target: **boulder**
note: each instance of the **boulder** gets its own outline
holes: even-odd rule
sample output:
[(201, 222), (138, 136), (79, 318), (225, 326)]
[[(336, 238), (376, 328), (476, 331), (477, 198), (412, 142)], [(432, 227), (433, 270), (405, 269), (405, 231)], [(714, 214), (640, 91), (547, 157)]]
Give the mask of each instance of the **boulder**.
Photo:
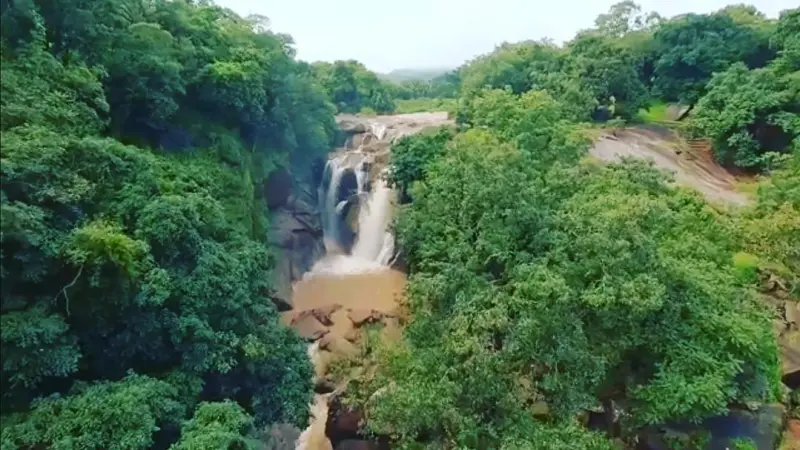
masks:
[(354, 328), (349, 330), (345, 333), (343, 337), (348, 341), (352, 343), (354, 343), (358, 341), (360, 337), (360, 332), (356, 329)]
[(676, 103), (673, 103), (668, 105), (665, 111), (665, 117), (667, 120), (678, 121), (683, 119), (688, 113), (690, 109), (690, 106)]
[(338, 355), (348, 356), (358, 354), (358, 349), (353, 344), (344, 338), (335, 336), (331, 334), (327, 334), (320, 339), (319, 346), (320, 350), (325, 350)]
[(349, 440), (361, 440), (360, 430), (363, 419), (362, 413), (345, 405), (342, 398), (341, 394), (332, 397), (329, 401), (329, 407), (328, 418), (326, 424), (326, 435), (336, 449), (342, 441)]
[(365, 324), (379, 322), (383, 318), (383, 314), (377, 310), (369, 309), (351, 309), (348, 313), (348, 318), (350, 319), (354, 326), (359, 327)]
[(338, 304), (334, 304), (326, 306), (313, 309), (312, 313), (316, 318), (321, 323), (326, 326), (332, 326), (333, 324), (331, 319), (331, 315), (335, 312), (339, 310), (342, 306)]
[(367, 132), (369, 128), (364, 120), (354, 116), (349, 116), (341, 115), (336, 118), (337, 125), (342, 132), (349, 134), (358, 134)]
[(531, 407), (531, 413), (534, 417), (541, 418), (545, 418), (550, 416), (550, 410), (549, 406), (546, 402), (542, 401), (536, 401)]
[(329, 329), (319, 322), (315, 316), (309, 311), (304, 311), (296, 316), (291, 322), (291, 327), (296, 330), (299, 335), (304, 338), (311, 341), (317, 340), (328, 333)]

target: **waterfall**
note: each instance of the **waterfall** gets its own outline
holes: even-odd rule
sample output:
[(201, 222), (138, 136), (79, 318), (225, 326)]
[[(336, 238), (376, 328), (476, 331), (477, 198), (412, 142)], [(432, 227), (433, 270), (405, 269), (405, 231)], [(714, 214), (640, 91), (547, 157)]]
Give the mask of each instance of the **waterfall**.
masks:
[(359, 210), (358, 223), (358, 236), (352, 250), (352, 256), (374, 261), (386, 266), (392, 258), (394, 249), (394, 237), (388, 229), (392, 206), (392, 199), (395, 191), (388, 187), (383, 177), (378, 177), (365, 205)]
[[(394, 237), (389, 230), (396, 194), (386, 183), (383, 171), (371, 180), (370, 169), (373, 165), (372, 155), (358, 149), (342, 153), (331, 158), (327, 163), (322, 183), (319, 188), (319, 195), (325, 245), (328, 254), (314, 266), (307, 276), (312, 276), (319, 273), (354, 273), (372, 271), (388, 266), (394, 252)], [(348, 223), (348, 217), (352, 208), (356, 208), (358, 213), (355, 231), (352, 223)], [(385, 135), (385, 128), (375, 127), (376, 137)]]

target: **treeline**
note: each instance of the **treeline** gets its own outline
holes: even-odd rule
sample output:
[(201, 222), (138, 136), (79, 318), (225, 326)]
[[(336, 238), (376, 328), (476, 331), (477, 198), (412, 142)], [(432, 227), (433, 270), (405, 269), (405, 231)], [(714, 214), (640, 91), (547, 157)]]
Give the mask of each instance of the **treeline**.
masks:
[(800, 9), (785, 10), (777, 20), (767, 18), (752, 6), (734, 5), (710, 14), (688, 14), (666, 19), (652, 13), (646, 14), (631, 0), (613, 5), (608, 13), (597, 18), (595, 28), (583, 31), (562, 47), (546, 41), (503, 44), (493, 52), (470, 61), (457, 71), (462, 96), (469, 97), (482, 88), (501, 88), (519, 94), (533, 90), (545, 90), (556, 99), (571, 107), (570, 116), (578, 121), (611, 119), (636, 120), (640, 110), (657, 103), (680, 103), (690, 110), (690, 133), (713, 139), (716, 157), (727, 165), (756, 170), (767, 168), (777, 154), (790, 152), (793, 140), (800, 134), (800, 81)]
[(398, 111), (398, 104), (405, 100), (443, 98), (455, 98), (458, 90), (457, 76), (453, 73), (445, 74), (428, 81), (414, 80), (395, 82), (382, 79), (358, 61), (319, 62), (313, 64), (316, 78), (325, 89), (329, 99), (336, 107), (338, 112), (345, 113), (390, 114)]
[[(667, 424), (694, 424), (744, 405), (754, 409), (785, 399), (773, 320), (776, 314), (760, 292), (765, 278), (786, 289), (780, 294), (795, 300), (800, 290), (800, 152), (774, 160), (770, 179), (759, 187), (752, 206), (733, 211), (711, 206), (699, 193), (672, 185), (670, 177), (638, 159), (603, 165), (584, 158), (591, 143), (584, 122), (602, 108), (612, 116), (630, 117), (658, 89), (666, 100), (695, 102), (696, 121), (712, 105), (744, 121), (760, 117), (736, 110), (739, 101), (761, 102), (763, 96), (785, 99), (787, 84), (762, 84), (763, 92), (711, 101), (716, 90), (736, 74), (762, 81), (797, 76), (796, 33), (784, 33), (796, 24), (800, 10), (784, 11), (779, 21), (768, 21), (748, 7), (731, 7), (714, 14), (662, 21), (625, 3), (598, 19), (598, 27), (562, 48), (543, 43), (507, 45), (462, 67), (457, 129), (446, 129), (405, 138), (394, 146), (389, 180), (404, 196), (395, 231), (409, 270), (409, 319), (402, 342), (374, 346), (368, 357), (377, 369), (349, 384), (350, 401), (364, 412), (368, 432), (388, 437), (400, 448), (598, 449), (635, 448), (637, 442), (660, 440), (665, 448), (706, 448), (709, 436), (702, 433), (658, 433)], [(738, 58), (757, 48), (763, 53), (750, 69)], [(726, 442), (732, 448), (754, 448), (752, 442)], [(719, 23), (734, 29), (714, 35)], [(771, 101), (775, 113), (788, 104)], [(605, 411), (599, 421), (589, 411)], [(767, 158), (763, 147), (756, 156)]]
[[(491, 53), (480, 56), (453, 71), (426, 81), (384, 82), (355, 61), (319, 65), (321, 79), (334, 103), (344, 112), (359, 112), (362, 108), (378, 114), (442, 108), (456, 110), (448, 103), (431, 99), (468, 98), (484, 88), (508, 89), (516, 95), (533, 90), (543, 90), (570, 108), (570, 117), (576, 121), (641, 120), (640, 111), (667, 103), (679, 103), (690, 118), (685, 131), (692, 135), (711, 138), (717, 158), (725, 165), (757, 171), (770, 167), (773, 161), (791, 150), (793, 139), (800, 134), (800, 81), (800, 14), (797, 9), (784, 11), (777, 20), (767, 18), (752, 6), (734, 5), (710, 14), (688, 14), (666, 19), (654, 13), (644, 13), (638, 5), (629, 0), (613, 5), (609, 12), (598, 17), (594, 28), (583, 31), (561, 47), (548, 40), (501, 44)], [(678, 118), (656, 117), (649, 119), (666, 123)]]
[(205, 1), (143, 0), (3, 0), (0, 4), (2, 66), (0, 124), (2, 139), (0, 211), (0, 279), (2, 448), (103, 449), (173, 448), (178, 449), (265, 448), (272, 423), (285, 430), (306, 425), (312, 374), (304, 343), (291, 331), (281, 326), (270, 298), (273, 257), (266, 241), (268, 223), (263, 182), (277, 166), (303, 167), (329, 150), (335, 133), (334, 110), (313, 66), (295, 60), (290, 37), (269, 32), (264, 17), (243, 17)]

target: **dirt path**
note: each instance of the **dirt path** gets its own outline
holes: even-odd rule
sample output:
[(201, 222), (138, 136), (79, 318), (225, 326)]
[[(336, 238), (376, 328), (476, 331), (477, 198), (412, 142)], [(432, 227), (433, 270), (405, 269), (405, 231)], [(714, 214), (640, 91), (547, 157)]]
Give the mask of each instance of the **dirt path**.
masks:
[(635, 157), (653, 160), (656, 167), (670, 171), (675, 175), (675, 181), (679, 184), (693, 188), (705, 195), (710, 201), (742, 206), (749, 202), (748, 197), (736, 190), (736, 178), (717, 163), (707, 151), (693, 147), (670, 130), (654, 130), (638, 128), (627, 128), (613, 133), (604, 133), (595, 142), (589, 153), (596, 158), (606, 161), (617, 161), (623, 157)]

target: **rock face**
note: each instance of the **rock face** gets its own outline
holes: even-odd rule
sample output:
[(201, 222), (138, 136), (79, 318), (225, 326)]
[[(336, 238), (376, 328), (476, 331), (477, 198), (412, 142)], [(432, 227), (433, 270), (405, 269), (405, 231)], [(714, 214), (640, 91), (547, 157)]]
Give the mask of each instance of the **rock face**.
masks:
[(329, 400), (329, 412), (326, 427), (326, 435), (336, 449), (342, 441), (349, 440), (359, 440), (363, 437), (360, 435), (361, 423), (363, 419), (361, 412), (351, 409), (343, 404), (341, 397), (337, 395)]
[(265, 200), (269, 209), (274, 210), (281, 207), (286, 206), (294, 188), (294, 180), (289, 170), (285, 168), (281, 168), (272, 173), (265, 182), (263, 187)]
[(314, 263), (324, 255), (323, 234), (319, 211), (317, 207), (316, 188), (311, 188), (311, 175), (298, 176), (286, 169), (278, 169), (263, 184), (263, 196), (270, 211), (270, 224), (268, 238), (270, 245), (277, 249), (274, 285), (276, 289), (272, 299), (281, 311), (291, 309), (292, 283), (297, 280), (312, 267)]

